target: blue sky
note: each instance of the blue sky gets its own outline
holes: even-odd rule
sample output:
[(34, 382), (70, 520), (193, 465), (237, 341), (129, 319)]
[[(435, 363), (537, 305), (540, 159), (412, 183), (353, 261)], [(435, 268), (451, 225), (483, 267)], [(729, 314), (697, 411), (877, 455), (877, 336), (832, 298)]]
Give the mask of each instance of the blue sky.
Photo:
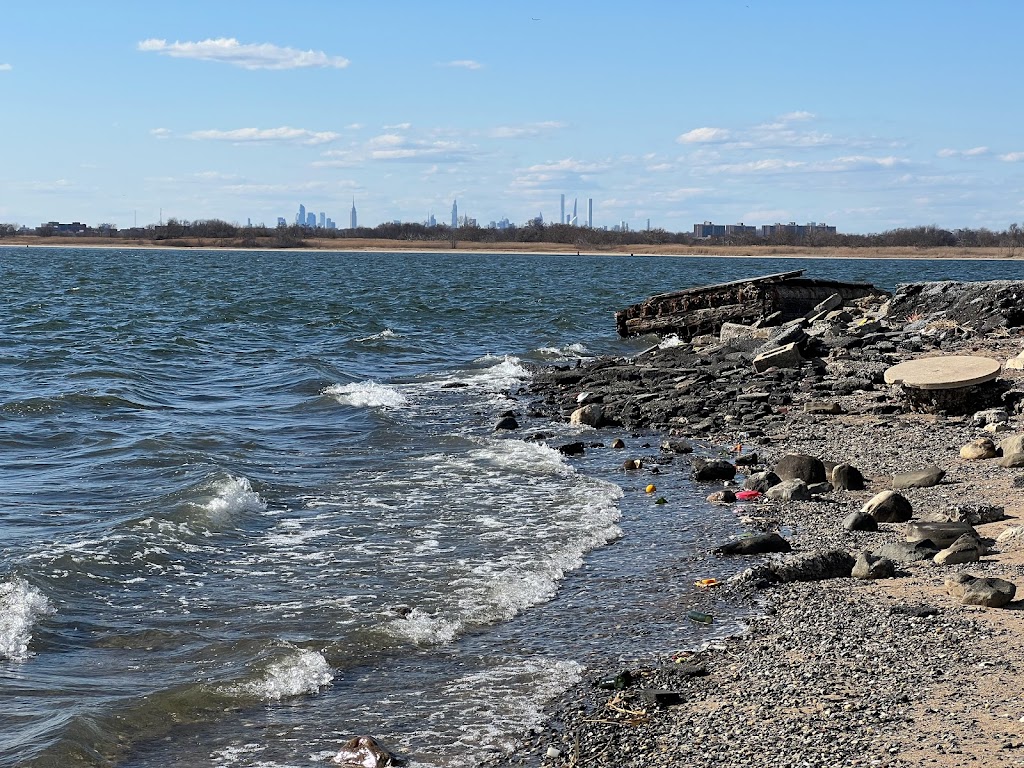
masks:
[(35, 226), (47, 220), (146, 225), (171, 217), (275, 224), (279, 215), (292, 221), (300, 202), (346, 225), (354, 196), (361, 225), (449, 218), (452, 200), (484, 226), (494, 220), (558, 219), (560, 194), (579, 199), (581, 218), (593, 197), (595, 226), (628, 225), (690, 232), (694, 223), (828, 222), (843, 232), (873, 232), (920, 224), (1001, 229), (1024, 218), (1024, 100), (1020, 99), (1023, 2), (1000, 2), (818, 2), (747, 0), (597, 2), (263, 2), (40, 2), (5, 6), (0, 33), (0, 221)]

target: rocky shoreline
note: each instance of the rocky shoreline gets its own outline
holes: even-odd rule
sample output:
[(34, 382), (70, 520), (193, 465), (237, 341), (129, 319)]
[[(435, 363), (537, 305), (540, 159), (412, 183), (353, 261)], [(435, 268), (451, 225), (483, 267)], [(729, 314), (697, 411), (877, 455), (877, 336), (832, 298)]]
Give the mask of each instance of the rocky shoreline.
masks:
[[(742, 555), (751, 565), (741, 576), (713, 588), (764, 606), (745, 634), (688, 654), (665, 652), (634, 668), (595, 669), (549, 708), (546, 717), (499, 766), (901, 766), (1024, 765), (1024, 703), (1017, 697), (1019, 653), (1024, 647), (1023, 600), (997, 608), (962, 602), (964, 575), (998, 578), (1024, 589), (1024, 534), (1016, 436), (1024, 431), (1024, 380), (1019, 369), (1007, 365), (995, 382), (943, 393), (912, 392), (883, 380), (886, 369), (911, 358), (959, 354), (1006, 361), (1021, 352), (1024, 284), (923, 283), (842, 306), (823, 307), (800, 320), (772, 328), (725, 327), (720, 336), (662, 343), (630, 359), (604, 359), (538, 372), (531, 386), (530, 416), (588, 424), (605, 443), (644, 428), (663, 432), (666, 452), (689, 452), (689, 439), (722, 447), (716, 456), (696, 454), (673, 464), (695, 472), (708, 462), (731, 467), (705, 484), (710, 497), (729, 504), (754, 533), (780, 532), (790, 553)], [(958, 542), (906, 543), (908, 517), (939, 539), (934, 523), (962, 525), (973, 534)], [(938, 468), (931, 480), (897, 478), (895, 492), (908, 508), (890, 513), (861, 509), (882, 492), (894, 492), (894, 477), (927, 467)], [(730, 501), (743, 486), (762, 494), (750, 501)], [(933, 558), (936, 551), (953, 549), (941, 566)], [(850, 576), (859, 557), (861, 578)]]

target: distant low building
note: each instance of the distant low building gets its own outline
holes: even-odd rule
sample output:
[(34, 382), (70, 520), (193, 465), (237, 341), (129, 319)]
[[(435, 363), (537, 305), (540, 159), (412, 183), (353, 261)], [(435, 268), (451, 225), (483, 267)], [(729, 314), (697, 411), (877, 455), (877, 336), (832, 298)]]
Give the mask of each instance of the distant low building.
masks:
[(40, 228), (56, 233), (65, 234), (83, 234), (87, 232), (89, 228), (88, 226), (79, 222), (63, 223), (53, 221), (40, 225)]
[(814, 234), (836, 234), (836, 227), (814, 222), (803, 225), (797, 225), (794, 221), (787, 224), (777, 223), (773, 225), (762, 225), (761, 230), (761, 235), (765, 240), (776, 236), (789, 235), (795, 239), (800, 240)]

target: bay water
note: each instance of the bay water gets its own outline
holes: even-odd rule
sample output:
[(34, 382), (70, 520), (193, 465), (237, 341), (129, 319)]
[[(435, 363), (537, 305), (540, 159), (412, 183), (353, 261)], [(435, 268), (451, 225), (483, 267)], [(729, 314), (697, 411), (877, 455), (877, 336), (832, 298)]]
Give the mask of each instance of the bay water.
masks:
[[(372, 734), (415, 766), (473, 766), (508, 749), (537, 718), (544, 703), (579, 680), (588, 664), (623, 664), (651, 653), (697, 647), (736, 630), (743, 610), (694, 585), (702, 577), (727, 578), (738, 566), (709, 558), (708, 548), (743, 530), (734, 511), (705, 503), (706, 490), (690, 485), (685, 461), (662, 465), (658, 474), (622, 472), (623, 458), (657, 454), (659, 436), (588, 430), (528, 418), (530, 369), (607, 354), (633, 354), (659, 340), (616, 338), (613, 311), (658, 292), (799, 268), (812, 277), (870, 281), (882, 287), (928, 279), (1024, 279), (1020, 262), (701, 258), (425, 253), (288, 252), (0, 247), (0, 762), (4, 766), (322, 766), (352, 735)], [(564, 457), (556, 446), (580, 438), (592, 445), (582, 457)], [(505, 411), (516, 412), (523, 429), (497, 433), (493, 426)], [(710, 626), (685, 621), (691, 607), (716, 616)], [(598, 445), (624, 437), (625, 452)]]

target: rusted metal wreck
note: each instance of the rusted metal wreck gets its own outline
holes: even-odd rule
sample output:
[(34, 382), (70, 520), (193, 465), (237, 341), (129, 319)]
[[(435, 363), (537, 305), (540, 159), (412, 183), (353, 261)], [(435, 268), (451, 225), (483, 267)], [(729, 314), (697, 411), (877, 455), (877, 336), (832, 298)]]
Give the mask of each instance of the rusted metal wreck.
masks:
[(802, 278), (804, 270), (795, 270), (708, 286), (698, 287), (653, 296), (616, 313), (616, 324), (619, 335), (624, 337), (637, 336), (651, 333), (663, 336), (673, 334), (687, 340), (699, 335), (718, 333), (724, 322), (752, 325), (764, 324), (770, 317), (777, 323), (800, 317), (834, 294), (838, 294), (844, 302), (886, 293), (869, 284)]

